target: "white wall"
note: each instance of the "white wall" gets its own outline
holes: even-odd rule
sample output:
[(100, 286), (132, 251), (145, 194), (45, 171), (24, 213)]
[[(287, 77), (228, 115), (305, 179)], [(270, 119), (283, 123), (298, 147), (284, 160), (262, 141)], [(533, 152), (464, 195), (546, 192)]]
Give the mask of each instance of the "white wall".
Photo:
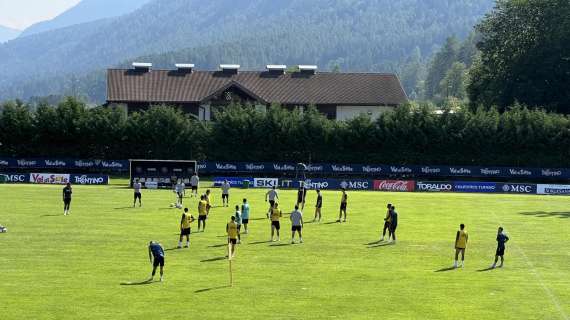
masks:
[(201, 120), (205, 119), (206, 121), (210, 121), (211, 119), (211, 106), (208, 104), (204, 104), (206, 105), (201, 105), (201, 108), (199, 108), (199, 120)]
[(382, 106), (337, 106), (336, 111), (336, 120), (340, 121), (344, 120), (348, 120), (356, 117), (361, 114), (366, 114), (370, 115), (372, 119), (378, 118), (382, 113), (392, 111), (394, 110), (394, 107)]

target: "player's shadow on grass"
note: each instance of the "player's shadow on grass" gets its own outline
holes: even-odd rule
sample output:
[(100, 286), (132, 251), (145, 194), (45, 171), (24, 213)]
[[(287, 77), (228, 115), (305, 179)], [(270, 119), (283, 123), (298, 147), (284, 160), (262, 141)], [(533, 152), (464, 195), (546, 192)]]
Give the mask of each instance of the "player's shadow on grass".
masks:
[(212, 262), (224, 260), (227, 260), (227, 256), (222, 256), (224, 257), (218, 257), (207, 259), (202, 260), (199, 262)]
[(230, 288), (230, 286), (228, 285), (224, 285), (226, 286), (221, 286), (209, 288), (201, 289), (195, 291), (195, 293), (200, 293), (209, 291), (222, 289), (226, 288)]
[(251, 221), (266, 220), (268, 220), (268, 218), (256, 218), (252, 219), (248, 219)]
[(544, 217), (557, 217), (562, 219), (566, 218), (570, 218), (570, 212), (549, 212), (541, 211), (538, 211), (534, 212), (522, 212), (518, 214), (529, 216)]
[(496, 268), (490, 267), (486, 267), (488, 268), (482, 269), (477, 270), (477, 272), (485, 272), (494, 270)]
[(229, 245), (226, 243), (222, 244), (220, 244), (208, 246), (210, 248), (214, 248), (225, 247)]
[(126, 207), (121, 207), (113, 208), (116, 210), (131, 209), (135, 209), (135, 207), (131, 206), (124, 206)]
[(341, 224), (340, 222), (336, 221), (333, 221), (329, 222), (323, 223), (323, 225), (340, 224)]
[(247, 243), (250, 245), (254, 245), (267, 243), (271, 243), (273, 241), (259, 241), (255, 242)]
[(386, 246), (393, 245), (395, 244), (391, 242), (374, 242), (376, 243), (367, 244), (368, 246), (368, 248), (374, 248)]
[(61, 214), (48, 214), (44, 215), (39, 216), (41, 217), (55, 217), (64, 216)]
[(456, 267), (452, 266), (450, 267), (443, 268), (435, 271), (433, 272), (444, 272), (451, 271), (456, 269)]
[(131, 286), (144, 285), (148, 285), (153, 283), (153, 280), (148, 279), (146, 280), (145, 280), (137, 282), (125, 282), (119, 284), (122, 286)]

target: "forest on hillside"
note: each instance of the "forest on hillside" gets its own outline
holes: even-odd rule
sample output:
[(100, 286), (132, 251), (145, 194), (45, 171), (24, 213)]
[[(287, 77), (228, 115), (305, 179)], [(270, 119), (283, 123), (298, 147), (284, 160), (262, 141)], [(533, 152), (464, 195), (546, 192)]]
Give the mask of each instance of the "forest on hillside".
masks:
[(193, 62), (201, 69), (212, 69), (221, 63), (239, 63), (246, 69), (254, 70), (263, 68), (267, 63), (302, 64), (316, 64), (323, 70), (395, 72), (401, 76), (408, 92), (414, 97), (425, 64), (451, 34), (455, 34), (460, 39), (467, 37), (472, 28), (493, 5), (494, 0), (311, 0), (218, 0), (205, 2), (200, 0), (155, 0), (135, 12), (116, 18), (106, 19), (24, 37), (0, 46), (0, 100), (55, 95), (83, 96), (89, 102), (102, 102), (105, 98), (105, 68), (125, 65), (134, 60), (148, 60), (160, 67), (171, 67), (174, 62)]

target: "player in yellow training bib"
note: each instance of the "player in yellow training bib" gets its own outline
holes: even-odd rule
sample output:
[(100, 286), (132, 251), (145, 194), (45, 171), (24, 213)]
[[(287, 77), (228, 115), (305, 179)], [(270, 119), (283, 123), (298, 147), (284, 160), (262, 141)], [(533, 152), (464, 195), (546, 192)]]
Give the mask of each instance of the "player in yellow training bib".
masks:
[(186, 236), (187, 241), (185, 247), (188, 248), (190, 243), (189, 239), (191, 231), (191, 223), (195, 220), (193, 216), (188, 213), (188, 208), (185, 208), (181, 218), (180, 227), (181, 231), (179, 240), (178, 244), (178, 248), (181, 248), (182, 246), (183, 237)]
[(460, 252), (461, 254), (461, 267), (464, 267), (465, 251), (467, 246), (468, 238), (468, 234), (465, 230), (465, 226), (464, 224), (460, 224), (460, 230), (457, 231), (455, 243), (455, 255), (454, 268), (458, 268), (458, 258)]
[[(270, 211), (271, 227), (271, 237), (270, 241), (280, 241), (280, 223), (279, 219), (282, 217), (282, 213), (280, 209), (278, 207), (278, 203), (275, 202), (272, 207)], [(276, 240), (274, 240), (274, 236), (276, 230), (277, 238)]]
[[(228, 244), (229, 242), (231, 248), (231, 252), (228, 253), (228, 258), (229, 258), (235, 257), (236, 249), (236, 245), (239, 235), (238, 225), (237, 225), (235, 216), (231, 216), (231, 221), (227, 223), (226, 230), (228, 238)], [(230, 256), (231, 253), (231, 257)]]
[(206, 196), (202, 195), (200, 200), (198, 204), (198, 214), (199, 212), (198, 221), (198, 232), (200, 231), (200, 227), (202, 224), (202, 231), (205, 231), (206, 221), (208, 213), (208, 209), (207, 208), (208, 204), (206, 200)]

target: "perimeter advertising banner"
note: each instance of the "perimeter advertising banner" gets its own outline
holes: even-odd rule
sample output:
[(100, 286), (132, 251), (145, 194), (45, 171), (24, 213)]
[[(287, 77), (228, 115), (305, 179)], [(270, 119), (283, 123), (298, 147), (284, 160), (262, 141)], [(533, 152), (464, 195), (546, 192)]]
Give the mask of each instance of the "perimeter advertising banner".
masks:
[(451, 182), (431, 182), (433, 181), (425, 182), (420, 181), (416, 182), (416, 191), (425, 192), (453, 192), (454, 188), (453, 187), (453, 183)]
[(454, 192), (477, 193), (493, 193), (498, 192), (497, 183), (491, 182), (465, 182), (459, 181), (454, 183), (453, 190)]
[(384, 191), (401, 192), (413, 192), (415, 189), (415, 181), (409, 180), (405, 181), (401, 180), (374, 180), (374, 190)]
[(253, 185), (254, 181), (254, 179), (250, 177), (242, 178), (244, 177), (215, 177), (213, 181), (214, 185), (214, 186), (218, 187), (221, 186), (224, 181), (228, 181), (229, 185), (233, 187), (239, 187), (243, 186), (244, 181), (248, 180), (250, 185)]
[(109, 182), (109, 177), (104, 175), (92, 175), (88, 174), (84, 175), (72, 174), (70, 180), (71, 184), (92, 185), (107, 185)]
[(570, 185), (566, 185), (546, 184), (538, 184), (537, 187), (537, 193), (543, 195), (570, 195)]
[(30, 176), (30, 183), (39, 184), (66, 184), (70, 182), (70, 175), (68, 174), (62, 174), (40, 173), (31, 173)]
[(0, 174), (3, 178), (4, 179), (0, 179), (1, 180), (5, 183), (29, 183), (30, 181), (30, 176), (29, 174), (15, 173), (0, 173)]

